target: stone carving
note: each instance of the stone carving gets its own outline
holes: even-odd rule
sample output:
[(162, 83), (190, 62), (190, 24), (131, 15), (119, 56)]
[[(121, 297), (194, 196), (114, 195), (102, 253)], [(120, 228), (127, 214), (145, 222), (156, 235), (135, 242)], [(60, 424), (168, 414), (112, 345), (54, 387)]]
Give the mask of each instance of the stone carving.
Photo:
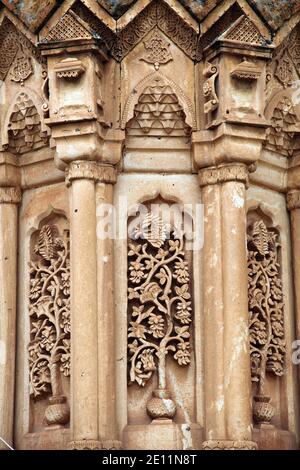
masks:
[(66, 171), (66, 185), (69, 186), (74, 179), (90, 179), (94, 180), (98, 182), (109, 183), (113, 184), (116, 183), (116, 171), (114, 167), (107, 165), (102, 165), (96, 162), (92, 161), (81, 161), (71, 162)]
[(83, 22), (78, 18), (76, 14), (70, 10), (66, 13), (65, 13), (55, 26), (51, 29), (48, 35), (41, 41), (47, 43), (49, 42), (60, 41), (74, 39), (91, 39), (92, 35), (85, 26)]
[(293, 63), (287, 51), (285, 51), (280, 59), (278, 59), (278, 64), (275, 73), (275, 75), (284, 86), (292, 85), (296, 75)]
[(249, 81), (256, 80), (260, 77), (262, 72), (260, 68), (255, 65), (254, 63), (250, 62), (245, 59), (233, 69), (230, 73), (231, 77), (241, 80), (247, 80)]
[(21, 92), (18, 96), (9, 119), (8, 128), (8, 142), (7, 147), (10, 152), (16, 154), (20, 154), (28, 152), (34, 149), (37, 149), (47, 145), (48, 141), (47, 133), (41, 129), (41, 123), (40, 116), (35, 105), (30, 97), (25, 92)]
[(257, 445), (255, 442), (251, 441), (229, 440), (207, 440), (209, 441), (204, 441), (202, 444), (202, 449), (205, 450), (257, 450)]
[(182, 107), (179, 103), (176, 95), (170, 85), (166, 84), (163, 80), (158, 77), (146, 87), (140, 96), (134, 110), (134, 117), (128, 124), (128, 128), (136, 128), (141, 129), (143, 133), (147, 134), (151, 131), (155, 131), (161, 133), (162, 129), (166, 134), (170, 134), (175, 130), (179, 133), (186, 135), (190, 135), (190, 128), (186, 123), (186, 117)]
[(249, 18), (245, 16), (239, 19), (238, 19), (236, 23), (226, 36), (226, 40), (236, 41), (240, 42), (253, 44), (258, 45), (267, 45), (265, 40), (257, 28)]
[(70, 376), (70, 278), (69, 255), (69, 238), (67, 233), (60, 237), (56, 226), (45, 225), (40, 229), (34, 250), (37, 260), (30, 261), (30, 280), (29, 303), (30, 327), (30, 342), (28, 347), (29, 357), (30, 385), (30, 393), (34, 398), (44, 394), (51, 395), (45, 413), (46, 422), (50, 425), (65, 425), (69, 420), (69, 407), (63, 394), (61, 375)]
[(199, 171), (199, 183), (201, 187), (214, 184), (223, 183), (231, 181), (239, 181), (245, 184), (249, 183), (248, 182), (248, 172), (250, 172), (251, 168), (247, 168), (244, 164), (229, 164), (221, 166), (210, 168), (206, 168)]
[(287, 193), (287, 206), (288, 210), (300, 209), (300, 191), (298, 190), (292, 190)]
[(278, 376), (282, 376), (284, 372), (284, 360), (286, 351), (284, 325), (284, 304), (280, 271), (279, 251), (280, 245), (277, 234), (273, 229), (267, 228), (263, 220), (258, 220), (253, 225), (247, 238), (248, 254), (248, 281), (250, 344), (251, 370), (251, 377), (253, 382), (257, 383), (257, 394), (254, 398), (254, 418), (257, 423), (269, 422), (275, 413), (270, 401), (270, 397), (265, 396), (265, 387), (266, 373), (271, 372)]
[(176, 412), (176, 407), (167, 389), (166, 378), (166, 356), (170, 353), (180, 366), (186, 366), (191, 362), (190, 351), (190, 325), (192, 321), (192, 306), (190, 288), (189, 268), (185, 256), (183, 239), (176, 238), (174, 230), (171, 234), (171, 238), (167, 238), (168, 227), (164, 223), (159, 215), (148, 213), (141, 224), (135, 228), (134, 233), (135, 241), (130, 241), (128, 254), (129, 264), (129, 277), (128, 300), (129, 324), (128, 330), (129, 370), (130, 382), (134, 382), (143, 387), (156, 371), (158, 375), (158, 389), (154, 391), (153, 396), (147, 404), (147, 412), (153, 419), (162, 418), (173, 418)]
[(54, 69), (58, 78), (71, 79), (75, 79), (79, 77), (85, 72), (85, 67), (83, 63), (77, 58), (69, 58), (61, 60), (58, 64), (54, 65)]
[(17, 187), (0, 187), (0, 204), (19, 204), (21, 201), (22, 196), (21, 189)]
[[(25, 80), (30, 76), (26, 74), (31, 70), (33, 74), (32, 63), (30, 57), (31, 54), (38, 62), (42, 63), (46, 60), (41, 55), (40, 50), (31, 43), (26, 37), (22, 35), (8, 19), (4, 18), (0, 28), (0, 80), (4, 80), (6, 77), (15, 59), (17, 60), (13, 68), (17, 68), (14, 73), (12, 69), (12, 74), (11, 78), (21, 78), (21, 79), (15, 81), (21, 82)], [(26, 77), (22, 79), (22, 76)]]
[(194, 30), (181, 20), (181, 18), (175, 14), (173, 10), (165, 3), (157, 0), (157, 24), (160, 29), (180, 48), (193, 60), (195, 59), (196, 55), (196, 48), (198, 39), (197, 34)]
[(1, 49), (0, 58), (0, 79), (4, 80), (7, 74), (16, 55), (19, 48), (19, 33), (10, 21), (5, 18), (1, 26), (0, 31), (0, 51)]
[(193, 106), (189, 98), (175, 82), (163, 74), (159, 71), (154, 71), (145, 77), (133, 88), (126, 101), (122, 115), (121, 128), (125, 129), (130, 120), (135, 116), (135, 107), (137, 104), (141, 95), (147, 87), (156, 85), (154, 84), (159, 84), (170, 87), (176, 95), (179, 104), (184, 111), (186, 124), (192, 129), (195, 130), (197, 126), (196, 123), (196, 118)]
[(9, 75), (11, 80), (17, 82), (21, 83), (22, 86), (24, 82), (33, 72), (34, 72), (31, 59), (24, 51), (22, 46), (17, 54)]
[(113, 47), (112, 52), (113, 57), (120, 61), (127, 55), (129, 51), (133, 49), (157, 24), (157, 6), (155, 0), (147, 7), (131, 22), (120, 32), (115, 40), (115, 43)]
[(275, 94), (282, 89), (289, 87), (295, 86), (300, 76), (299, 72), (300, 68), (300, 28), (299, 24), (275, 51), (272, 62), (269, 64), (267, 72), (267, 92), (268, 98)]
[(151, 35), (150, 38), (144, 41), (145, 52), (141, 59), (148, 63), (153, 64), (156, 70), (158, 70), (161, 64), (165, 64), (172, 60), (173, 60), (172, 55), (169, 49), (170, 45), (164, 38), (157, 28), (156, 28)]
[(94, 14), (93, 14), (91, 10), (84, 5), (82, 1), (77, 1), (72, 5), (71, 9), (82, 21), (88, 25), (94, 37), (100, 39), (106, 46), (109, 51), (112, 51), (115, 40), (115, 33), (103, 22)]
[(68, 446), (69, 451), (70, 450), (121, 450), (122, 446), (121, 441), (113, 440), (98, 441), (85, 439), (86, 440), (75, 441), (71, 441)]
[(159, 1), (153, 1), (127, 26), (117, 35), (114, 46), (111, 52), (113, 56), (117, 60), (121, 60), (131, 50), (156, 26), (163, 32), (179, 47), (190, 57), (194, 59), (196, 55), (197, 34), (192, 28), (185, 24), (177, 14), (163, 2)]
[(274, 109), (273, 114), (271, 118), (271, 126), (267, 129), (266, 136), (266, 146), (275, 147), (279, 151), (285, 150), (287, 154), (291, 156), (293, 153), (293, 139), (295, 130), (293, 127), (299, 121), (295, 113), (292, 102), (290, 98), (285, 95), (278, 103)]
[(204, 107), (204, 111), (206, 114), (213, 111), (218, 108), (219, 101), (216, 93), (215, 82), (217, 77), (219, 73), (218, 65), (206, 62), (203, 73), (205, 78), (207, 78), (203, 85), (203, 92), (205, 100)]

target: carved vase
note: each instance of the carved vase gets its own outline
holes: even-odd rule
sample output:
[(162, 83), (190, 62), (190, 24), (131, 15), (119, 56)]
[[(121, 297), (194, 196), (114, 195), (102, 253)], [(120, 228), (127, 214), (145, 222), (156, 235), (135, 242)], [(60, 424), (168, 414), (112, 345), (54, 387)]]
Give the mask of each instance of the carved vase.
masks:
[(176, 406), (173, 400), (171, 399), (170, 394), (167, 390), (158, 389), (153, 391), (153, 395), (151, 399), (147, 402), (147, 411), (149, 416), (153, 419), (171, 419), (175, 416), (176, 412)]
[(59, 425), (63, 426), (69, 422), (70, 414), (69, 406), (66, 400), (66, 396), (53, 396), (49, 398), (49, 404), (45, 411), (45, 416), (47, 424), (51, 426), (55, 425)]
[(262, 395), (256, 395), (258, 396), (254, 396), (253, 413), (254, 421), (258, 424), (270, 424), (271, 421), (275, 413), (275, 408), (271, 405), (270, 400), (271, 402), (271, 397)]

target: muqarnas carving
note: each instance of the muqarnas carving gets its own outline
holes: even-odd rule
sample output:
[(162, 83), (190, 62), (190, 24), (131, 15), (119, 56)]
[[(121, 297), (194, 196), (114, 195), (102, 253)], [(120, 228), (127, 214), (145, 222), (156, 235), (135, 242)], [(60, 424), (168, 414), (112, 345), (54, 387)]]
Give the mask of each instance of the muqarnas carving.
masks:
[(140, 225), (136, 227), (134, 233), (135, 241), (131, 240), (129, 244), (128, 259), (129, 266), (128, 275), (128, 312), (129, 316), (128, 337), (129, 377), (131, 383), (135, 382), (140, 386), (144, 386), (156, 371), (158, 376), (158, 387), (153, 393), (153, 397), (147, 402), (147, 412), (152, 419), (173, 418), (176, 412), (176, 407), (167, 388), (166, 377), (166, 359), (169, 354), (182, 367), (189, 366), (191, 359), (190, 334), (190, 325), (192, 321), (192, 301), (190, 291), (190, 280), (188, 263), (185, 258), (184, 239), (176, 236), (173, 230), (167, 239), (168, 230), (160, 215), (155, 215), (149, 212)]
[(6, 145), (9, 152), (16, 154), (22, 154), (47, 145), (48, 141), (47, 132), (42, 130), (41, 121), (40, 116), (36, 107), (31, 98), (24, 92), (21, 92), (18, 96), (9, 119), (8, 128), (8, 144)]
[(67, 230), (61, 237), (56, 226), (46, 224), (39, 230), (37, 242), (34, 247), (34, 259), (30, 263), (30, 281), (29, 304), (30, 326), (30, 342), (28, 347), (29, 357), (30, 383), (30, 393), (32, 397), (36, 398), (42, 395), (51, 395), (45, 413), (46, 422), (50, 425), (63, 425), (69, 422), (69, 407), (63, 394), (61, 374), (68, 377), (70, 373), (70, 277), (69, 254), (69, 235)]
[(287, 153), (287, 157), (293, 155), (294, 145), (294, 137), (295, 131), (300, 131), (295, 126), (298, 124), (298, 119), (294, 109), (292, 101), (289, 97), (282, 97), (275, 107), (271, 119), (271, 126), (267, 129), (266, 136), (266, 140), (265, 144), (267, 148), (274, 148), (278, 151), (283, 151)]
[(284, 372), (284, 361), (286, 349), (284, 326), (284, 304), (279, 257), (280, 244), (278, 235), (274, 229), (268, 228), (263, 220), (256, 220), (251, 228), (247, 239), (248, 253), (248, 281), (250, 344), (251, 370), (251, 378), (257, 385), (257, 393), (254, 397), (253, 415), (255, 421), (259, 424), (270, 422), (275, 413), (274, 407), (270, 404), (271, 398), (265, 395), (265, 385), (267, 371), (281, 377)]
[(192, 129), (185, 123), (186, 117), (182, 107), (179, 103), (176, 95), (171, 86), (165, 83), (161, 79), (157, 78), (148, 86), (144, 90), (140, 96), (138, 102), (135, 106), (134, 111), (134, 118), (128, 124), (128, 128), (141, 130), (145, 134), (153, 134), (158, 133), (171, 134), (174, 130), (178, 135), (189, 136)]

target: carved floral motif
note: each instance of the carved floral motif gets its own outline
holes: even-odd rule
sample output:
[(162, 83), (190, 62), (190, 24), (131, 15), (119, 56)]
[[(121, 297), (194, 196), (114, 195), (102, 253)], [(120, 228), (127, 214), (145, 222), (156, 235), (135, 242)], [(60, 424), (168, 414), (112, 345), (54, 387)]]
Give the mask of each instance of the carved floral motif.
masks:
[(61, 375), (70, 376), (70, 283), (69, 246), (68, 233), (61, 237), (56, 236), (58, 231), (55, 226), (44, 225), (39, 232), (38, 240), (33, 250), (39, 260), (30, 262), (30, 290), (29, 294), (30, 336), (30, 342), (28, 347), (29, 357), (30, 383), (30, 393), (34, 398), (44, 394), (53, 394), (49, 399), (50, 403), (45, 413), (48, 424), (65, 424), (69, 419), (69, 410), (62, 390)]
[[(192, 306), (188, 263), (185, 258), (183, 239), (177, 239), (173, 236), (167, 240), (167, 229), (160, 217), (149, 213), (141, 225), (135, 229), (135, 241), (130, 241), (128, 254), (129, 266), (128, 309), (129, 313), (128, 340), (130, 382), (135, 382), (141, 386), (145, 385), (156, 371), (158, 375), (158, 388), (155, 392), (147, 407), (148, 413), (154, 418), (173, 417), (177, 410), (166, 389), (166, 356), (170, 354), (180, 366), (186, 366), (191, 362), (190, 331), (190, 325), (192, 321)], [(168, 411), (164, 408), (168, 400)]]
[(248, 252), (248, 280), (250, 341), (251, 375), (252, 381), (257, 383), (258, 393), (255, 398), (254, 416), (257, 422), (265, 422), (267, 418), (271, 419), (274, 413), (270, 404), (270, 399), (264, 395), (265, 387), (266, 373), (271, 372), (279, 377), (284, 374), (284, 361), (286, 349), (284, 326), (284, 304), (281, 278), (280, 274), (279, 253), (280, 245), (277, 234), (274, 230), (267, 228), (263, 220), (255, 221), (247, 240)]

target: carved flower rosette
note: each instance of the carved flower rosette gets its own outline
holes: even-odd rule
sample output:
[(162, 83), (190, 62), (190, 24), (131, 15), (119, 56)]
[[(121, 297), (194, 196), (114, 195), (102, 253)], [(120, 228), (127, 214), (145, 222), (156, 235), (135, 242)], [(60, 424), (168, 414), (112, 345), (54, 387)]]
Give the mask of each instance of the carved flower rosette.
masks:
[[(43, 394), (52, 394), (50, 401), (56, 414), (55, 419), (51, 417), (51, 404), (46, 414), (47, 424), (65, 424), (69, 418), (69, 412), (64, 404), (65, 400), (62, 393), (62, 384), (61, 375), (70, 376), (70, 283), (69, 246), (68, 233), (64, 238), (56, 237), (57, 228), (45, 224), (39, 232), (39, 237), (34, 249), (37, 260), (30, 262), (30, 290), (29, 294), (30, 336), (30, 342), (28, 348), (29, 354), (30, 394), (34, 397), (38, 397)], [(60, 404), (60, 417), (57, 408)]]
[(192, 320), (192, 306), (189, 281), (189, 270), (188, 263), (185, 258), (183, 239), (176, 239), (173, 232), (167, 240), (164, 226), (158, 218), (155, 223), (161, 226), (156, 235), (146, 233), (150, 224), (156, 220), (149, 216), (142, 226), (147, 229), (137, 235), (142, 237), (130, 242), (128, 254), (129, 264), (129, 287), (128, 291), (129, 323), (128, 331), (129, 369), (130, 382), (134, 382), (143, 387), (157, 370), (158, 376), (158, 390), (166, 390), (166, 357), (169, 353), (180, 366), (187, 366), (191, 359), (189, 326)]

